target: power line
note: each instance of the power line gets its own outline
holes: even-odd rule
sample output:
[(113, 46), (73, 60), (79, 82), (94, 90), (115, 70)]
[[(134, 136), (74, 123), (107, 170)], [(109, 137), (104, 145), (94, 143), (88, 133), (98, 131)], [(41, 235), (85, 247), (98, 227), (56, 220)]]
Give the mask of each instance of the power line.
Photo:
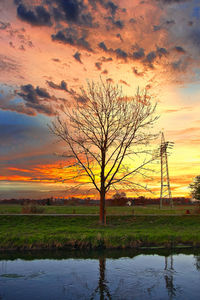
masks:
[(173, 142), (165, 141), (164, 133), (162, 131), (161, 136), (160, 154), (161, 164), (161, 181), (160, 200), (160, 209), (162, 208), (164, 200), (167, 200), (168, 204), (169, 202), (172, 209), (173, 206), (173, 202), (170, 185), (169, 171), (168, 164), (168, 148), (169, 150), (173, 148), (174, 144)]

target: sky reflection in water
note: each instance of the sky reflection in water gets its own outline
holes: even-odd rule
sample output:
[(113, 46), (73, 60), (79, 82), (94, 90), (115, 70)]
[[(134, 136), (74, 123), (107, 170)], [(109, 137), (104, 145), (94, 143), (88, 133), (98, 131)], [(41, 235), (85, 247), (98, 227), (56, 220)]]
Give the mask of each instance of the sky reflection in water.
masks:
[(137, 299), (179, 299), (183, 300), (194, 299), (199, 299), (200, 285), (200, 256), (180, 254), (166, 256), (141, 254), (132, 258), (124, 257), (116, 259), (108, 258), (104, 255), (100, 255), (98, 259), (69, 258), (61, 259), (45, 259), (25, 260), (21, 259), (5, 260), (0, 260), (0, 299), (6, 300), (45, 299), (51, 300), (68, 299)]

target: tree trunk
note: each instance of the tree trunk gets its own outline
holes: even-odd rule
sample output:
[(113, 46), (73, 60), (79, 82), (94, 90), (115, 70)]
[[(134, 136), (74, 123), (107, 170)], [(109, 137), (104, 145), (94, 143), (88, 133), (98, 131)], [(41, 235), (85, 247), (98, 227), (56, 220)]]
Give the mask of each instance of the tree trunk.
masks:
[(106, 220), (105, 205), (105, 189), (103, 189), (105, 188), (101, 189), (100, 194), (100, 221), (99, 219), (100, 223), (100, 224), (104, 225), (106, 224)]
[(105, 154), (105, 148), (102, 148), (101, 153), (102, 160), (101, 171), (101, 176), (100, 174), (101, 179), (100, 196), (100, 224), (105, 225), (106, 223), (105, 206), (105, 197), (106, 193), (105, 184)]
[(104, 298), (104, 294), (106, 291), (106, 287), (107, 289), (105, 282), (105, 258), (99, 258), (99, 270), (100, 274), (99, 279), (99, 286), (100, 300), (108, 299), (105, 296)]

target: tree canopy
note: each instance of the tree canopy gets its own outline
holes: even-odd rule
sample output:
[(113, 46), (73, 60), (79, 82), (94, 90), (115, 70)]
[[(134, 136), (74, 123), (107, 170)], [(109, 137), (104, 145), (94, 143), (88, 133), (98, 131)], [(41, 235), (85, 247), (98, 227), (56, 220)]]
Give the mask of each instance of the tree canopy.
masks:
[[(125, 97), (122, 92), (121, 88), (110, 83), (105, 83), (101, 81), (98, 83), (88, 83), (87, 89), (81, 89), (81, 93), (76, 98), (76, 102), (73, 108), (65, 107), (51, 127), (54, 134), (64, 141), (67, 147), (66, 154), (68, 161), (73, 162), (67, 166), (75, 172), (76, 178), (86, 176), (90, 182), (100, 194), (100, 219), (101, 223), (105, 224), (105, 198), (106, 194), (111, 188), (115, 188), (120, 183), (133, 188), (142, 187), (141, 183), (136, 182), (131, 178), (136, 174), (141, 174), (145, 175), (147, 164), (154, 159), (147, 146), (156, 137), (151, 132), (151, 128), (154, 124), (157, 118), (155, 115), (156, 104), (152, 104), (151, 98), (144, 92), (137, 91), (136, 95), (132, 97)], [(139, 155), (145, 157), (141, 160)]]
[(199, 175), (194, 178), (193, 183), (190, 184), (191, 194), (194, 199), (199, 200), (200, 200), (200, 175)]

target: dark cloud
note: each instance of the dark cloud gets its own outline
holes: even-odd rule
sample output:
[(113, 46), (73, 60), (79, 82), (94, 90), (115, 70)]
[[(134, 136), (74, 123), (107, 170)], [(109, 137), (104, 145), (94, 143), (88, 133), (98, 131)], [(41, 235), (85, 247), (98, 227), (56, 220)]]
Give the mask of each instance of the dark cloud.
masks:
[(108, 73), (108, 69), (107, 71), (106, 69), (102, 71), (101, 74), (107, 75)]
[(104, 42), (100, 42), (98, 45), (100, 49), (103, 49), (106, 53), (108, 50), (108, 49)]
[(18, 72), (20, 67), (19, 63), (18, 63), (14, 60), (9, 57), (8, 57), (5, 55), (0, 55), (0, 71), (9, 72)]
[(158, 31), (162, 29), (163, 28), (159, 25), (154, 25), (153, 27), (153, 31)]
[[(57, 24), (62, 27), (64, 22), (70, 25), (75, 24), (79, 26), (83, 26), (92, 28), (93, 26), (94, 28), (98, 27), (98, 23), (93, 23), (93, 17), (89, 9), (89, 6), (84, 3), (84, 0), (51, 0), (53, 1), (46, 0), (42, 1), (43, 4), (36, 6), (33, 4), (29, 4), (28, 8), (27, 8), (25, 0), (20, 1), (14, 1), (17, 6), (17, 14), (20, 19), (33, 25), (48, 26), (55, 22)], [(110, 10), (114, 10), (114, 3), (112, 7), (110, 3)]]
[(61, 30), (59, 31), (54, 35), (52, 35), (52, 40), (56, 41), (60, 41), (60, 42), (68, 44), (73, 45), (75, 44), (73, 36), (66, 31), (67, 30), (63, 31), (65, 30)]
[(20, 45), (19, 50), (25, 51), (25, 49), (24, 45)]
[(136, 22), (137, 21), (133, 18), (132, 17), (129, 21), (130, 23), (135, 24)]
[(155, 51), (152, 51), (148, 53), (145, 59), (145, 61), (151, 64), (153, 63), (157, 56)]
[(36, 115), (36, 114), (35, 110), (31, 108), (26, 106), (25, 103), (16, 103), (12, 100), (14, 100), (14, 96), (13, 94), (5, 93), (4, 92), (2, 89), (0, 92), (0, 109), (6, 111), (11, 111), (20, 113), (32, 116)]
[(92, 50), (92, 49), (89, 43), (86, 39), (86, 34), (84, 33), (82, 33), (82, 35), (76, 30), (72, 28), (66, 28), (62, 30), (60, 30), (55, 34), (52, 35), (52, 40), (54, 41), (58, 41), (62, 43), (67, 44), (81, 48), (91, 52)]
[(97, 27), (100, 25), (97, 23), (93, 24), (93, 18), (91, 14), (90, 13), (89, 11), (88, 13), (84, 14), (81, 15), (80, 24), (81, 25), (83, 25), (87, 27)]
[(93, 10), (96, 10), (97, 6), (97, 2), (99, 2), (99, 0), (88, 0), (88, 2), (91, 6)]
[(179, 72), (185, 72), (188, 66), (188, 62), (184, 60), (180, 59), (179, 60), (172, 62), (172, 63), (171, 65), (173, 70)]
[(4, 30), (10, 27), (10, 23), (0, 21), (0, 30)]
[(41, 104), (34, 105), (34, 107), (33, 107), (37, 112), (38, 113), (44, 114), (49, 116), (53, 116), (57, 113), (56, 112), (52, 106), (50, 105), (39, 103)]
[(28, 46), (32, 48), (33, 46), (34, 48), (33, 42), (32, 41), (28, 41)]
[(118, 7), (116, 4), (111, 1), (107, 2), (105, 5), (110, 11), (112, 15), (115, 15), (116, 11), (117, 11)]
[[(115, 50), (111, 48), (109, 50), (107, 47), (104, 42), (100, 42), (98, 45), (100, 49), (104, 50), (105, 52), (109, 52), (111, 54), (115, 54), (117, 58), (120, 58), (126, 60), (126, 59), (128, 56), (128, 55), (125, 51), (120, 48), (115, 49)], [(110, 61), (110, 58), (109, 59)]]
[(81, 95), (77, 95), (73, 97), (75, 98), (74, 99), (79, 102), (84, 104), (85, 103), (87, 102), (87, 98)]
[[(25, 20), (33, 25), (34, 22), (39, 24), (39, 16), (38, 7), (43, 8), (50, 17), (50, 21), (55, 26), (51, 36), (53, 41), (73, 46), (73, 58), (80, 63), (82, 63), (82, 58), (81, 54), (83, 49), (94, 53), (93, 49), (97, 46), (99, 53), (116, 59), (124, 60), (125, 63), (137, 61), (137, 68), (140, 63), (145, 69), (152, 68), (155, 62), (163, 65), (167, 63), (171, 70), (172, 58), (169, 50), (164, 47), (169, 41), (169, 48), (172, 52), (172, 57), (176, 53), (181, 53), (180, 49), (174, 46), (176, 44), (172, 37), (175, 32), (176, 26), (175, 19), (178, 25), (179, 16), (174, 16), (174, 11), (170, 14), (171, 7), (161, 5), (161, 4), (184, 2), (176, 0), (155, 0), (152, 5), (159, 9), (163, 9), (167, 10), (152, 21), (148, 29), (146, 28), (147, 24), (141, 25), (145, 18), (142, 14), (137, 16), (136, 12), (132, 14), (133, 18), (126, 16), (126, 10), (123, 11), (119, 1), (111, 0), (46, 0), (38, 1), (41, 5), (37, 6), (28, 1), (28, 5), (26, 0), (22, 0), (17, 2), (17, 9), (23, 8), (22, 12), (30, 18)], [(101, 33), (107, 35), (106, 31), (110, 30), (111, 35), (111, 39), (107, 38), (97, 41), (98, 37), (92, 28), (98, 26), (97, 21), (103, 26)], [(148, 35), (148, 41), (153, 29), (157, 31), (162, 29), (169, 33), (163, 39), (159, 39), (160, 34), (155, 32), (152, 42), (152, 46), (146, 44), (147, 40), (146, 36)], [(198, 30), (193, 30), (191, 36), (187, 39), (191, 41), (196, 45), (200, 45), (200, 38), (198, 38)], [(130, 30), (130, 26), (138, 32), (134, 36), (133, 40), (128, 39), (128, 35), (123, 35), (123, 30)], [(99, 64), (104, 61), (97, 58), (95, 65), (97, 70), (103, 70), (108, 68)], [(140, 39), (142, 33), (141, 30), (145, 33), (143, 37), (145, 40)], [(41, 18), (41, 24), (45, 24), (46, 20)], [(135, 75), (140, 76), (140, 72), (135, 71)], [(193, 29), (194, 26), (189, 28), (187, 24), (188, 31)], [(181, 40), (179, 44), (184, 45)], [(19, 46), (15, 44), (17, 50)], [(134, 4), (132, 8), (138, 5)], [(24, 48), (28, 49), (26, 44)], [(124, 43), (119, 43), (122, 42), (124, 37)], [(139, 45), (136, 43), (140, 40)], [(135, 43), (135, 46), (130, 45)], [(175, 7), (179, 7), (177, 4)]]
[(125, 26), (124, 25), (123, 21), (119, 19), (118, 20), (114, 20), (116, 19), (112, 16), (108, 16), (110, 17), (106, 17), (104, 18), (113, 24), (111, 25), (113, 25), (118, 28), (121, 29)]
[(200, 45), (200, 29), (196, 28), (192, 30), (191, 31), (189, 35), (189, 39), (192, 43), (194, 46), (199, 47)]
[(138, 60), (144, 58), (145, 56), (144, 49), (143, 48), (139, 48), (137, 51), (133, 52), (132, 56), (134, 60), (135, 59)]
[(1, 110), (17, 112), (18, 113), (27, 115), (32, 116), (36, 116), (37, 114), (37, 112), (33, 109), (29, 107), (28, 107), (23, 103), (17, 103), (19, 104), (14, 103), (10, 104), (12, 103), (4, 104), (6, 103), (0, 103), (0, 108)]
[(121, 58), (125, 59), (129, 56), (128, 55), (126, 52), (119, 48), (117, 48), (114, 52), (116, 53), (117, 57), (117, 58)]
[(190, 0), (158, 0), (156, 1), (166, 4), (180, 3), (187, 2)]
[(160, 59), (162, 56), (166, 56), (168, 53), (168, 51), (164, 48), (160, 47), (162, 48), (157, 47), (157, 49), (156, 53), (159, 57)]
[(10, 47), (15, 48), (15, 47), (12, 41), (9, 42)]
[(172, 68), (175, 70), (180, 70), (181, 62), (181, 60), (179, 60), (172, 63)]
[(181, 46), (177, 46), (173, 49), (179, 53), (185, 53), (185, 51)]
[(68, 92), (67, 84), (63, 79), (60, 84), (55, 84), (54, 82), (50, 81), (46, 81), (49, 86), (54, 89), (63, 90)]
[(77, 46), (84, 49), (89, 51), (93, 51), (89, 43), (86, 39), (86, 37), (82, 36), (81, 38), (77, 40)]
[(53, 8), (53, 16), (56, 22), (63, 21), (69, 24), (76, 24), (80, 26), (93, 27), (98, 27), (98, 23), (93, 23), (93, 18), (90, 11), (88, 9), (83, 0), (54, 0), (50, 2), (49, 3), (50, 8), (51, 7), (53, 2), (55, 6)]
[(53, 7), (52, 13), (53, 11), (53, 16), (56, 22), (59, 22), (61, 18), (62, 20), (63, 18), (62, 14), (58, 8)]
[(101, 61), (104, 62), (108, 62), (113, 60), (112, 57), (103, 57), (105, 56), (101, 57)]
[(13, 2), (17, 5), (18, 5), (23, 1), (21, 0), (14, 0)]
[(35, 89), (35, 90), (38, 96), (44, 98), (49, 98), (47, 99), (51, 98), (50, 95), (46, 90), (46, 89), (38, 87)]
[[(45, 82), (49, 85), (48, 86), (54, 89), (66, 91), (69, 94), (73, 96), (77, 95), (76, 94), (76, 93), (71, 87), (69, 90), (67, 84), (63, 79), (60, 84), (57, 84), (52, 81), (47, 81)], [(67, 99), (60, 98), (58, 99), (63, 100), (64, 103), (66, 100)]]
[(102, 64), (101, 62), (96, 62), (95, 65), (98, 70), (101, 70)]
[[(11, 111), (31, 116), (35, 116), (39, 113), (44, 114), (48, 116), (52, 116), (56, 115), (57, 111), (63, 108), (63, 104), (66, 104), (67, 99), (61, 98), (57, 98), (54, 96), (50, 95), (48, 91), (44, 88), (40, 87), (39, 86), (35, 87), (31, 84), (27, 84), (21, 86), (19, 90), (16, 91), (10, 90), (6, 92), (2, 89), (0, 92), (0, 110)], [(66, 82), (63, 79), (60, 84), (56, 84), (51, 81), (47, 81), (47, 83), (51, 88), (65, 91), (69, 94), (75, 99), (79, 96), (73, 89), (68, 90)]]
[(14, 25), (12, 25), (9, 23), (1, 22), (0, 20), (0, 30), (4, 30), (6, 38), (10, 40), (9, 42), (10, 46), (17, 49), (24, 50), (26, 46), (30, 48), (35, 47), (30, 39), (30, 37), (27, 33), (26, 35), (26, 30), (23, 28), (18, 28)]
[(93, 9), (96, 10), (97, 8), (97, 3), (101, 5), (101, 6), (107, 10), (107, 14), (109, 13), (113, 16), (115, 15), (118, 9), (119, 8), (117, 4), (116, 5), (113, 1), (99, 0), (89, 0), (89, 2)]
[(75, 0), (67, 0), (69, 1), (62, 0), (58, 0), (60, 1), (56, 1), (58, 5), (58, 6), (63, 12), (65, 16), (66, 20), (74, 22), (77, 22), (78, 18), (80, 14), (81, 8), (83, 7), (83, 3), (81, 0), (80, 2)]
[(122, 43), (123, 41), (123, 39), (120, 33), (119, 33), (115, 35), (117, 36), (115, 37), (118, 37), (121, 41)]
[(167, 20), (163, 22), (162, 23), (162, 24), (157, 25), (153, 25), (153, 31), (155, 32), (163, 29), (167, 29), (165, 28), (171, 26), (169, 25), (174, 25), (175, 23), (175, 21), (173, 20)]
[(82, 25), (88, 27), (96, 27), (99, 25), (97, 24), (93, 24), (93, 18), (87, 6), (85, 5), (83, 0), (55, 0), (53, 1), (56, 5), (56, 7), (54, 7), (54, 16), (57, 22), (58, 21), (65, 21), (68, 23), (74, 23), (78, 25)]
[(77, 51), (73, 56), (78, 62), (82, 64), (81, 57), (81, 53)]
[(55, 111), (51, 105), (50, 104), (51, 100), (56, 102), (58, 100), (54, 97), (50, 96), (50, 95), (46, 90), (46, 89), (38, 87), (34, 88), (31, 84), (26, 84), (28, 85), (23, 85), (21, 86), (21, 90), (16, 93), (19, 96), (25, 101), (21, 104), (24, 105), (26, 109), (28, 108), (33, 109), (33, 110), (35, 114), (40, 113), (45, 114), (50, 116), (55, 115)]
[(36, 87), (36, 89), (30, 84), (26, 84), (28, 85), (22, 85), (21, 87), (21, 91), (17, 93), (20, 96), (26, 101), (29, 103), (39, 103), (40, 101), (40, 97), (43, 98), (50, 98), (50, 96), (48, 92), (46, 90), (39, 87)]
[(175, 21), (173, 20), (166, 20), (165, 24), (166, 23), (168, 25), (174, 25), (175, 23)]
[(115, 21), (114, 19), (112, 23), (113, 23), (113, 26), (114, 24), (117, 28), (121, 29), (125, 26), (124, 25), (123, 21), (119, 19), (120, 20)]
[(48, 11), (42, 6), (37, 6), (33, 9), (35, 10), (27, 9), (27, 7), (23, 4), (19, 4), (19, 5), (17, 8), (17, 16), (22, 20), (32, 25), (37, 26), (50, 26), (52, 25), (51, 21), (51, 17)]

